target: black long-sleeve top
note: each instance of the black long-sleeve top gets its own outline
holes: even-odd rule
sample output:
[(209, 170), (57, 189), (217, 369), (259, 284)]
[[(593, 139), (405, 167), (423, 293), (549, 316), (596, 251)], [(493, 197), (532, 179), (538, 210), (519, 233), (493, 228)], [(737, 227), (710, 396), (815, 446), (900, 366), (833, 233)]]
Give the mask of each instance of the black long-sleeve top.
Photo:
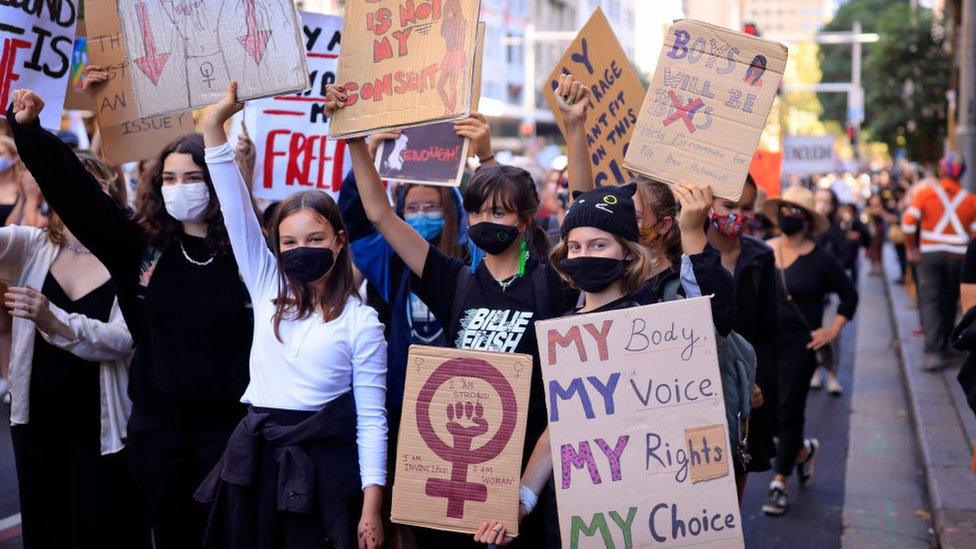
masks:
[(846, 274), (838, 259), (817, 244), (810, 253), (798, 257), (785, 271), (785, 280), (794, 304), (790, 303), (783, 288), (782, 277), (777, 273), (776, 280), (782, 339), (784, 343), (794, 344), (810, 342), (811, 332), (822, 327), (826, 295), (833, 293), (840, 297), (838, 314), (852, 320), (858, 304), (858, 293), (851, 280)]
[[(120, 308), (134, 339), (135, 350), (129, 373), (129, 393), (134, 405), (129, 432), (175, 422), (225, 422), (244, 413), (239, 400), (247, 385), (253, 318), (249, 297), (241, 281), (232, 254), (218, 254), (209, 265), (201, 266), (188, 262), (179, 243), (162, 249), (153, 270), (147, 268), (154, 252), (145, 233), (128, 212), (103, 192), (72, 151), (55, 136), (41, 127), (37, 121), (25, 127), (17, 123), (10, 108), (6, 113), (20, 156), (42, 190), (46, 200), (68, 228), (108, 269), (117, 287)], [(212, 255), (203, 239), (182, 235), (181, 242), (187, 254), (196, 261), (205, 261)]]
[(780, 350), (780, 324), (777, 295), (775, 258), (772, 249), (759, 239), (744, 235), (740, 240), (740, 254), (736, 263), (734, 277), (735, 283), (736, 315), (733, 329), (752, 344), (757, 356), (757, 378), (760, 388), (776, 387), (777, 367)]

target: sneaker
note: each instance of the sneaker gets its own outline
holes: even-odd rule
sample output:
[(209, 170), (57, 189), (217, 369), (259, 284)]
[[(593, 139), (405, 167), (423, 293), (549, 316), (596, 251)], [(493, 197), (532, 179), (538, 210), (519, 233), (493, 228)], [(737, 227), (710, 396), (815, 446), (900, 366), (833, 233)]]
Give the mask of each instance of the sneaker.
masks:
[(806, 485), (812, 477), (814, 473), (815, 458), (819, 451), (820, 443), (818, 439), (814, 438), (808, 438), (803, 440), (803, 444), (806, 456), (801, 460), (797, 462), (796, 467), (798, 479), (801, 485)]
[(786, 511), (788, 506), (787, 495), (785, 486), (780, 483), (774, 482), (770, 486), (767, 498), (762, 507), (762, 512), (767, 515), (776, 516), (783, 515)]
[(820, 390), (822, 387), (822, 378), (820, 368), (817, 368), (814, 373), (811, 379), (810, 384), (810, 390)]
[(924, 357), (921, 369), (926, 372), (939, 372), (947, 367), (947, 362), (944, 356), (939, 353), (926, 353)]
[(843, 388), (836, 374), (832, 372), (828, 373), (827, 385), (827, 389), (830, 395), (834, 397), (840, 397), (843, 393)]

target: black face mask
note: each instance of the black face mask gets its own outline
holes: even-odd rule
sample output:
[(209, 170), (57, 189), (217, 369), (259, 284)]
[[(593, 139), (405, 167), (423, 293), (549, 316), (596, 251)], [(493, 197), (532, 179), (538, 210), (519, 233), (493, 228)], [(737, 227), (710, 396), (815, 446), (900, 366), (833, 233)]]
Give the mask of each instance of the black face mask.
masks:
[(488, 222), (482, 222), (471, 226), (468, 230), (468, 235), (474, 243), (477, 246), (488, 254), (493, 255), (497, 255), (502, 253), (508, 249), (520, 234), (518, 227)]
[(573, 281), (574, 285), (585, 292), (593, 293), (602, 291), (611, 284), (624, 276), (624, 270), (627, 260), (620, 260), (611, 258), (593, 257), (580, 257), (560, 261), (558, 267), (564, 273)]
[(308, 284), (322, 278), (330, 270), (334, 263), (334, 255), (331, 249), (327, 248), (303, 247), (297, 247), (281, 253), (281, 262), (286, 273), (304, 284)]
[(778, 222), (780, 229), (785, 235), (791, 236), (800, 232), (804, 229), (805, 221), (806, 221), (804, 217), (791, 216), (783, 215), (781, 212), (778, 217)]

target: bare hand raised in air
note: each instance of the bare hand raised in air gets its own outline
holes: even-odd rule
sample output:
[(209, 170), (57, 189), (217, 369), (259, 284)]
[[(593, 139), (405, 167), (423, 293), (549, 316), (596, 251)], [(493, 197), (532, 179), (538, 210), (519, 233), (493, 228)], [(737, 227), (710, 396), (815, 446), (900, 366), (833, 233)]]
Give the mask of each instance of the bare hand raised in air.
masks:
[(19, 89), (13, 91), (13, 110), (17, 124), (26, 125), (33, 123), (37, 119), (45, 104), (43, 100), (33, 91), (28, 89)]
[(587, 86), (576, 80), (569, 74), (562, 74), (559, 78), (559, 83), (554, 93), (557, 106), (562, 113), (566, 124), (581, 123), (585, 121), (591, 95), (591, 91)]

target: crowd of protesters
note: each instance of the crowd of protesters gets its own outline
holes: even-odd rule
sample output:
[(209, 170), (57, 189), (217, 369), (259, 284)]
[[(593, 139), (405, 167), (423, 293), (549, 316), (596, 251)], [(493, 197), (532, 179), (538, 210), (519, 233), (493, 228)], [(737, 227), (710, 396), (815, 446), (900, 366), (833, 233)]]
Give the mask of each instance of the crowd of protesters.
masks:
[[(639, 175), (620, 187), (595, 187), (585, 135), (590, 90), (564, 74), (552, 94), (566, 124), (566, 161), (539, 181), (523, 169), (496, 161), (486, 120), (476, 113), (456, 124), (456, 133), (471, 140), (478, 162), (459, 189), (405, 184), (386, 190), (373, 164), (377, 143), (396, 134), (347, 140), (353, 166), (336, 199), (320, 191), (301, 191), (277, 203), (256, 205), (249, 192), (253, 147), (245, 138), (231, 146), (225, 133), (226, 121), (242, 108), (232, 83), (224, 99), (205, 110), (199, 134), (183, 135), (129, 175), (39, 126), (43, 101), (30, 90), (15, 90), (5, 117), (11, 136), (0, 139), (0, 269), (6, 314), (0, 322), (4, 391), (10, 398), (25, 547), (311, 547), (458, 547), (491, 544), (533, 547), (560, 546), (546, 410), (534, 321), (710, 295), (715, 331), (754, 350), (756, 375), (743, 401), (750, 410), (748, 436), (732, 437), (740, 447), (733, 462), (740, 499), (750, 473), (774, 471), (762, 512), (780, 516), (797, 503), (787, 495), (790, 476), (809, 484), (822, 443), (804, 430), (809, 390), (844, 393), (837, 374), (839, 335), (856, 314), (862, 250), (879, 276), (884, 241), (896, 244), (901, 272), (887, 274), (918, 289), (930, 370), (955, 358), (949, 340), (958, 299), (959, 266), (976, 223), (976, 197), (962, 196), (957, 181), (965, 162), (951, 154), (938, 169), (942, 179), (908, 170), (813, 178), (788, 184), (772, 199), (748, 176), (738, 200), (716, 197), (707, 185), (667, 184)], [(500, 521), (486, 521), (474, 536), (390, 524), (389, 499), (409, 346), (414, 344), (530, 354), (534, 359), (522, 463), (519, 537), (512, 539)], [(491, 339), (470, 321), (479, 312), (505, 311), (530, 321)], [(345, 89), (328, 86), (328, 111), (343, 108)]]

